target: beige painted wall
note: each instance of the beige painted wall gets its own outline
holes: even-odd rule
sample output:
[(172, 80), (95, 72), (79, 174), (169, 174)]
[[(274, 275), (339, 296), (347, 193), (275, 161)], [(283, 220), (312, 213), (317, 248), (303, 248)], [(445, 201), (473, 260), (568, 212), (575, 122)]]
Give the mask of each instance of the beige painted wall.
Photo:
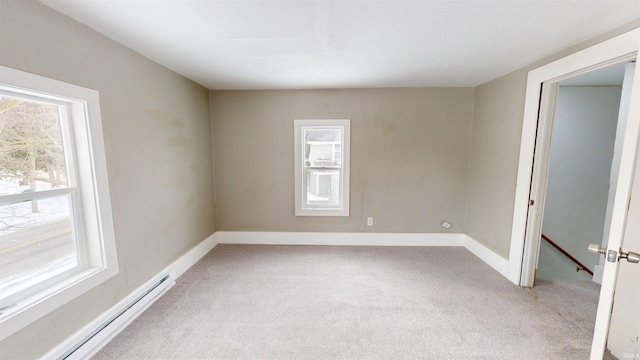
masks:
[(473, 132), (471, 146), (468, 188), (467, 217), (467, 234), (507, 259), (509, 252), (517, 169), (525, 94), (526, 72), (519, 71), (476, 88), (475, 93)]
[[(451, 232), (466, 232), (504, 256), (508, 256), (526, 71), (554, 59), (548, 59), (474, 89), (403, 89), (243, 92), (211, 92), (32, 0), (0, 2), (0, 64), (98, 90), (101, 97), (105, 142), (121, 274), (0, 343), (3, 358), (37, 358), (90, 321), (214, 231), (216, 221), (220, 230), (346, 231), (403, 232), (444, 232), (439, 224), (444, 218), (455, 224)], [(351, 216), (347, 218), (297, 218), (293, 216), (293, 118), (352, 118), (352, 173)], [(217, 219), (214, 214), (213, 175), (211, 149), (213, 137), (216, 157)], [(567, 54), (623, 31), (619, 29), (563, 52)], [(365, 227), (365, 217), (375, 216), (375, 227)], [(209, 123), (209, 95), (212, 106), (213, 135)]]
[[(446, 232), (439, 224), (445, 219), (455, 224), (449, 232), (465, 232), (466, 200), (466, 185), (473, 102), (473, 88), (429, 88), (424, 89), (311, 90), (295, 91), (214, 91), (210, 92), (215, 166), (217, 230), (265, 231), (387, 232), (430, 233)], [(351, 215), (347, 217), (294, 217), (293, 120), (306, 118), (351, 118)], [(366, 216), (374, 216), (374, 227), (366, 227)]]
[(640, 19), (550, 56), (509, 74), (475, 88), (475, 102), (467, 199), (468, 198), (467, 234), (505, 258), (509, 257), (514, 204), (516, 179), (524, 108), (524, 102), (527, 74), (531, 70), (640, 26)]
[(213, 176), (208, 98), (208, 90), (160, 66), (83, 26), (33, 1), (0, 1), (0, 64), (10, 67), (98, 90), (100, 95), (107, 161), (120, 269), (120, 274), (0, 343), (1, 357), (28, 359), (40, 356), (107, 309), (198, 243), (214, 232)]

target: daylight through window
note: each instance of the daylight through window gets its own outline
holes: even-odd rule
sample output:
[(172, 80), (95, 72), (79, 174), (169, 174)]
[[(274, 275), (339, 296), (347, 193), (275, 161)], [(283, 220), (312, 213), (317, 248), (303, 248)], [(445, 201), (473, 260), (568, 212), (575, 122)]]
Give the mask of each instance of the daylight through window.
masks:
[(98, 92), (93, 90), (0, 66), (0, 341), (118, 273), (118, 269), (103, 141)]
[(63, 106), (49, 102), (36, 101), (23, 97), (17, 97), (0, 93), (0, 254), (0, 296), (5, 299), (34, 286), (61, 273), (78, 268), (82, 264), (73, 213), (78, 213), (76, 203), (76, 180), (70, 177), (71, 170), (72, 147), (68, 146), (70, 135), (68, 131), (67, 111)]
[(303, 216), (349, 216), (349, 154), (350, 120), (295, 120), (296, 166), (296, 215)]

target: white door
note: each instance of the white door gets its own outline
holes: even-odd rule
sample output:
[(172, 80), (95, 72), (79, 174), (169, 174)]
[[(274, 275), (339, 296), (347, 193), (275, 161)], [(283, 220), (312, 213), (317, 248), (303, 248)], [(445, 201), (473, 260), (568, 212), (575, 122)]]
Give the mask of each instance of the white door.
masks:
[[(592, 350), (592, 359), (601, 357), (602, 346), (601, 341), (602, 332), (607, 329), (606, 321), (610, 320), (608, 338), (606, 346), (617, 359), (640, 359), (640, 264), (630, 262), (621, 258), (619, 262), (606, 264), (605, 268), (610, 265), (611, 269), (618, 268), (613, 306), (610, 318), (608, 320), (609, 310), (608, 297), (600, 301), (596, 323), (596, 334), (594, 334), (594, 346)], [(640, 254), (640, 155), (636, 160), (636, 168), (626, 222), (622, 245), (623, 252), (635, 251)], [(606, 289), (603, 282), (603, 291)], [(609, 250), (614, 250), (610, 245)]]
[[(617, 358), (640, 358), (638, 343), (640, 339), (640, 309), (639, 282), (640, 264), (630, 263), (620, 256), (623, 252), (640, 252), (640, 161), (638, 141), (640, 134), (640, 104), (637, 100), (640, 96), (640, 71), (635, 71), (631, 94), (631, 100), (628, 116), (628, 126), (625, 135), (621, 158), (622, 163), (635, 164), (635, 168), (631, 166), (621, 166), (616, 192), (616, 196), (608, 245), (604, 250), (606, 258), (595, 326), (591, 355), (591, 360), (602, 359), (608, 341), (608, 347)], [(614, 308), (614, 294), (618, 290)]]
[[(615, 293), (613, 310), (611, 318), (607, 347), (617, 359), (640, 359), (640, 264), (629, 263), (623, 260), (619, 265), (618, 276)], [(639, 155), (634, 181), (631, 201), (627, 218), (626, 227), (622, 248), (626, 251), (634, 251), (640, 254), (640, 157)]]

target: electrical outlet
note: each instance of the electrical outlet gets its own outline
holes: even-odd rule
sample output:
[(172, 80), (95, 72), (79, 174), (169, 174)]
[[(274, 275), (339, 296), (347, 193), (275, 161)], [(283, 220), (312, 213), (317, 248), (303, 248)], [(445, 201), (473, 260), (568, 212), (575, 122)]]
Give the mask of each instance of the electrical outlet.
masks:
[(373, 224), (374, 218), (372, 217), (368, 217), (367, 220), (367, 226), (373, 226)]
[(441, 225), (442, 227), (446, 229), (450, 229), (452, 226), (452, 224), (446, 221), (443, 221)]

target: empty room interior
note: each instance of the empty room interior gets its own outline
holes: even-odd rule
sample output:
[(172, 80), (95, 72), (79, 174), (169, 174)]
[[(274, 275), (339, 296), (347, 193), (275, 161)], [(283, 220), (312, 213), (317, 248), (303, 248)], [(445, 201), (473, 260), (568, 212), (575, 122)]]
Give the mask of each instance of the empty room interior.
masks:
[(122, 1), (0, 0), (0, 359), (640, 359), (640, 254), (640, 172), (637, 167), (640, 120), (640, 71), (634, 70), (640, 41), (640, 3), (636, 1), (210, 1)]

